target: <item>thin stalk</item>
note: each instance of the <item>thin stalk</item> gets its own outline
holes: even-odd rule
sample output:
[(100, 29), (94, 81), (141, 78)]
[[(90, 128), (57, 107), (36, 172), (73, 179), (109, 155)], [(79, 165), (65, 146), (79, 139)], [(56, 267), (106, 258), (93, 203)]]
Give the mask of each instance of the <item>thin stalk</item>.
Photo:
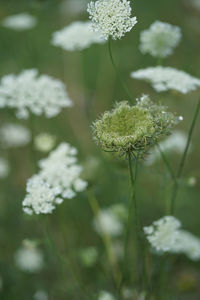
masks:
[(192, 136), (196, 123), (199, 114), (200, 108), (200, 99), (199, 99), (196, 107), (194, 115), (189, 131), (186, 145), (181, 159), (179, 167), (177, 173), (176, 177), (176, 181), (174, 183), (172, 191), (171, 203), (169, 204), (171, 205), (170, 209), (170, 213), (173, 215), (174, 215), (175, 207), (176, 200), (179, 188), (179, 181), (182, 175), (182, 174), (186, 160), (189, 148), (191, 142)]
[(133, 100), (130, 92), (128, 88), (124, 82), (121, 76), (120, 72), (117, 67), (114, 60), (112, 53), (111, 43), (111, 39), (109, 39), (108, 42), (108, 46), (110, 58), (114, 69), (116, 73), (120, 83), (122, 87), (127, 95), (130, 102), (133, 102)]
[[(102, 230), (101, 235), (101, 237), (105, 247), (109, 263), (112, 271), (113, 277), (117, 285), (118, 285), (120, 277), (120, 272), (119, 267), (117, 262), (117, 258), (114, 251), (112, 241), (109, 235), (105, 233)], [(97, 200), (93, 193), (89, 192), (88, 193), (88, 200), (91, 207), (93, 213), (96, 218), (98, 219), (100, 208)]]
[(170, 175), (172, 180), (175, 181), (176, 181), (176, 176), (166, 156), (165, 155), (165, 154), (160, 147), (158, 143), (157, 146), (157, 148), (163, 161), (164, 162), (167, 169)]
[[(140, 241), (139, 232), (139, 217), (137, 203), (135, 195), (135, 186), (137, 177), (138, 159), (139, 158), (136, 158), (135, 165), (135, 173), (134, 175), (133, 168), (131, 158), (131, 153), (128, 153), (129, 174), (130, 180), (131, 191), (131, 195), (129, 203), (128, 218), (127, 222), (125, 238), (124, 249), (124, 257), (122, 275), (122, 277), (119, 288), (120, 293), (124, 284), (127, 270), (128, 258), (128, 248), (130, 232), (131, 227), (132, 215), (133, 207), (134, 209), (134, 218), (136, 234), (137, 239), (136, 244), (136, 248), (137, 254), (136, 252), (137, 258), (138, 270), (138, 274), (140, 274), (140, 263), (138, 258), (139, 254), (139, 245)], [(140, 281), (140, 279), (137, 280)]]

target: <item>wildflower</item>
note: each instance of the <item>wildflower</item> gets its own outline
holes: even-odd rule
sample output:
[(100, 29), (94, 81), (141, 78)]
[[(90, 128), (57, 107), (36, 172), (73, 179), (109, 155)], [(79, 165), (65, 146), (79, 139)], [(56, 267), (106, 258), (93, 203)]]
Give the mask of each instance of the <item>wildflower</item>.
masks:
[(89, 247), (87, 248), (81, 249), (80, 253), (79, 251), (79, 256), (82, 263), (85, 267), (92, 267), (96, 263), (98, 256), (98, 252), (96, 248), (94, 247)]
[(172, 247), (170, 250), (171, 253), (182, 253), (186, 255), (190, 259), (194, 261), (200, 260), (200, 238), (195, 237), (194, 235), (184, 230), (179, 230), (179, 233), (177, 237), (176, 242)]
[(41, 133), (35, 137), (34, 142), (35, 148), (39, 151), (44, 152), (48, 152), (53, 149), (54, 145), (55, 147), (56, 140), (55, 136), (52, 135), (47, 133)]
[(144, 231), (146, 235), (148, 240), (153, 248), (154, 248), (158, 251), (165, 252), (170, 251), (174, 245), (175, 245), (181, 224), (175, 217), (171, 216), (165, 216), (157, 221), (153, 222), (152, 226), (144, 227)]
[(40, 271), (43, 267), (44, 264), (43, 255), (41, 251), (35, 247), (27, 246), (23, 245), (20, 249), (19, 248), (15, 254), (15, 262), (18, 268), (23, 271), (25, 272), (36, 273)]
[(23, 126), (18, 124), (10, 123), (5, 123), (0, 129), (0, 143), (2, 147), (7, 148), (18, 147), (23, 146), (29, 143), (31, 139), (31, 134), (29, 130)]
[(140, 39), (140, 49), (142, 53), (148, 53), (156, 57), (166, 57), (172, 54), (173, 50), (179, 43), (181, 39), (182, 34), (180, 28), (177, 26), (173, 26), (170, 24), (158, 21), (155, 21), (150, 27), (148, 30), (145, 30), (141, 32)]
[(89, 17), (92, 21), (92, 29), (97, 32), (99, 32), (106, 40), (110, 37), (114, 39), (121, 39), (126, 33), (130, 31), (137, 22), (136, 17), (131, 17), (131, 11), (130, 1), (124, 0), (99, 0), (95, 2), (91, 1), (88, 5), (88, 9)]
[(164, 67), (158, 66), (156, 67), (150, 67), (145, 69), (141, 69), (137, 71), (131, 73), (131, 77), (136, 79), (143, 80), (144, 80), (152, 84), (152, 87), (158, 92), (163, 92), (169, 90), (175, 90), (183, 94), (196, 90), (200, 85), (200, 79), (191, 76), (183, 71), (179, 70), (169, 67)]
[(23, 13), (19, 14), (6, 17), (1, 24), (5, 27), (19, 31), (27, 30), (33, 28), (37, 23), (37, 19), (33, 16), (27, 13)]
[(106, 291), (101, 291), (99, 294), (98, 300), (115, 300), (115, 297), (110, 293)]
[(39, 173), (30, 178), (27, 183), (27, 195), (23, 202), (23, 209), (25, 213), (30, 214), (36, 213), (37, 214), (48, 214), (52, 212), (57, 204), (61, 204), (64, 198), (70, 199), (76, 196), (76, 193), (85, 190), (87, 183), (79, 177), (82, 171), (82, 167), (77, 164), (77, 150), (66, 143), (61, 143), (55, 150), (50, 153), (48, 157), (39, 161), (39, 165), (40, 169)]
[(74, 15), (78, 15), (84, 12), (87, 5), (88, 0), (75, 0), (77, 1), (71, 0), (66, 0), (62, 1), (59, 8), (61, 13), (62, 14), (64, 14), (69, 15), (67, 14)]
[(94, 42), (100, 44), (105, 42), (105, 39), (102, 38), (99, 34), (99, 33), (91, 31), (90, 26), (91, 28), (91, 22), (86, 22), (76, 21), (59, 31), (54, 32), (53, 35), (52, 41), (52, 45), (57, 46), (59, 46), (65, 50), (70, 51), (82, 50), (87, 48), (91, 46)]
[(104, 151), (110, 151), (117, 152), (121, 155), (129, 152), (134, 153), (141, 153), (146, 152), (149, 147), (157, 141), (160, 136), (170, 133), (172, 127), (178, 123), (179, 119), (173, 114), (167, 111), (167, 107), (155, 104), (150, 100), (148, 96), (143, 96), (139, 99), (137, 99), (137, 103), (135, 106), (131, 106), (125, 101), (116, 104), (115, 108), (109, 112), (105, 112), (101, 118), (93, 123), (92, 128), (95, 141), (99, 144)]
[(1, 157), (0, 158), (0, 179), (2, 179), (8, 176), (8, 175), (10, 171), (10, 167), (8, 162), (5, 158)]
[(112, 206), (112, 207), (104, 209), (101, 209), (101, 210), (98, 215), (94, 218), (94, 227), (96, 231), (100, 234), (107, 234), (111, 236), (116, 237), (122, 234), (123, 232), (124, 225), (123, 221), (116, 211), (115, 208), (115, 206)]
[(44, 290), (38, 290), (34, 295), (33, 299), (36, 300), (48, 300), (48, 295), (46, 291)]
[[(178, 154), (182, 154), (187, 142), (187, 136), (185, 132), (178, 130), (174, 130), (171, 135), (159, 143), (159, 148), (163, 151), (161, 152), (169, 153), (173, 152)], [(146, 165), (151, 165), (157, 161), (161, 156), (160, 157), (160, 153), (157, 148), (156, 146), (148, 155), (145, 162)]]
[(49, 118), (56, 116), (60, 112), (62, 108), (72, 106), (72, 102), (69, 98), (64, 85), (60, 80), (54, 79), (48, 75), (44, 75), (38, 76), (38, 71), (35, 69), (29, 69), (21, 72), (18, 76), (12, 75), (7, 75), (2, 78), (0, 85), (0, 108), (7, 107), (16, 109), (16, 115), (18, 118), (27, 119), (29, 116), (29, 111), (36, 115), (46, 114), (44, 115)]

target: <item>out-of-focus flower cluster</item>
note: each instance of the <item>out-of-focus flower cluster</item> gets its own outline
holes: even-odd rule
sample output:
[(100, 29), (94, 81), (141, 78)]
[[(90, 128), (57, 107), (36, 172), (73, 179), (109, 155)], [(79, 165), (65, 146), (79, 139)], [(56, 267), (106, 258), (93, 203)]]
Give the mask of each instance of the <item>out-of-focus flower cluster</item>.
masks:
[(3, 21), (2, 24), (3, 26), (17, 31), (21, 31), (30, 29), (36, 26), (37, 22), (37, 21), (36, 17), (29, 15), (31, 14), (26, 13), (23, 13), (19, 14), (6, 17)]
[(21, 125), (13, 123), (5, 123), (0, 129), (0, 143), (1, 147), (6, 148), (18, 147), (23, 146), (29, 143), (31, 139), (31, 135), (30, 130)]
[(92, 21), (92, 29), (97, 32), (98, 32), (106, 39), (110, 38), (117, 39), (121, 39), (126, 33), (130, 31), (137, 22), (136, 17), (131, 17), (131, 11), (130, 1), (124, 0), (97, 0), (99, 1), (89, 3), (88, 8), (89, 16)]
[(27, 119), (30, 112), (36, 115), (40, 115), (45, 114), (46, 117), (50, 118), (56, 116), (65, 107), (72, 107), (72, 102), (69, 98), (64, 84), (58, 79), (54, 79), (48, 75), (44, 75), (38, 76), (38, 72), (35, 68), (21, 72), (18, 76), (12, 74), (4, 76), (1, 80), (0, 87), (0, 108), (8, 107), (9, 108), (14, 108), (16, 111), (16, 115), (18, 118)]
[(54, 147), (56, 142), (56, 137), (50, 134), (46, 133), (41, 133), (35, 137), (34, 142), (34, 143), (36, 150), (43, 152), (47, 152), (51, 151)]
[(63, 202), (63, 198), (71, 199), (71, 198), (75, 197), (76, 193), (83, 191), (88, 184), (79, 177), (82, 171), (82, 167), (77, 164), (77, 152), (76, 148), (72, 147), (66, 143), (62, 143), (53, 151), (49, 155), (46, 159), (39, 161), (39, 165), (40, 169), (39, 173), (28, 180), (27, 185), (27, 195), (23, 202), (23, 209), (25, 213), (30, 214), (36, 213), (37, 214), (46, 214), (51, 213), (55, 208), (56, 204), (59, 204)]
[(8, 176), (9, 172), (10, 172), (10, 168), (9, 163), (5, 158), (1, 157), (0, 158), (0, 179), (2, 179)]

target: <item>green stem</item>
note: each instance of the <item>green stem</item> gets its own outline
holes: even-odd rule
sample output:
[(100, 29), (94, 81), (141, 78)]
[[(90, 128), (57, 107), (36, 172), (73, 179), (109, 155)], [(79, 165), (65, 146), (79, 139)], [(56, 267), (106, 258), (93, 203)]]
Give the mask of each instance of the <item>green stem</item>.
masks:
[(170, 175), (172, 180), (175, 181), (176, 181), (176, 176), (172, 168), (171, 167), (171, 166), (166, 156), (165, 155), (165, 154), (160, 147), (158, 143), (157, 145), (157, 148), (163, 161), (164, 162), (167, 169)]
[[(140, 262), (138, 258), (139, 254), (139, 245), (140, 241), (139, 232), (139, 217), (137, 203), (135, 195), (135, 187), (137, 176), (138, 161), (138, 157), (136, 158), (135, 165), (135, 173), (134, 175), (133, 170), (131, 158), (131, 154), (129, 151), (128, 156), (129, 171), (131, 190), (131, 195), (129, 203), (128, 218), (127, 222), (125, 239), (124, 248), (124, 257), (122, 274), (122, 278), (120, 283), (119, 290), (121, 292), (123, 286), (126, 279), (128, 260), (128, 248), (130, 232), (131, 227), (132, 215), (133, 207), (134, 209), (134, 218), (136, 234), (137, 239), (136, 242), (136, 248), (137, 253), (136, 253), (138, 268), (138, 272), (139, 278), (140, 276)], [(140, 278), (139, 279), (138, 281), (140, 281)]]
[(133, 100), (130, 92), (128, 88), (124, 82), (118, 69), (116, 65), (112, 54), (111, 43), (111, 39), (109, 39), (108, 42), (108, 46), (110, 58), (114, 69), (116, 73), (120, 83), (122, 87), (126, 93), (130, 102), (133, 102)]
[(183, 153), (179, 167), (177, 173), (176, 177), (176, 181), (174, 183), (172, 192), (171, 203), (170, 211), (171, 215), (174, 215), (175, 208), (175, 204), (179, 188), (179, 179), (181, 178), (183, 170), (188, 152), (191, 141), (192, 136), (195, 126), (198, 116), (200, 109), (200, 98), (199, 100), (196, 107), (194, 115), (189, 131), (186, 145)]

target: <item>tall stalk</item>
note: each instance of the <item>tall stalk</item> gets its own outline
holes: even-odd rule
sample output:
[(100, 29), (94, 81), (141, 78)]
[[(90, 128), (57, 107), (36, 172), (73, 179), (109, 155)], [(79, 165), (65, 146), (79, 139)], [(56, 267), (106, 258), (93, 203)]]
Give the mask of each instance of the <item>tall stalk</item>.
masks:
[(114, 60), (112, 53), (111, 43), (111, 39), (109, 39), (108, 42), (108, 48), (111, 61), (114, 69), (116, 73), (120, 83), (122, 87), (126, 93), (130, 102), (133, 102), (133, 100), (130, 92), (128, 88), (124, 82), (121, 76), (120, 72), (117, 67)]
[(176, 181), (174, 181), (172, 192), (172, 194), (170, 206), (170, 211), (171, 215), (174, 215), (175, 209), (176, 200), (179, 188), (179, 181), (182, 175), (182, 174), (187, 156), (189, 148), (191, 141), (192, 136), (195, 126), (199, 114), (200, 108), (200, 99), (199, 99), (196, 107), (194, 115), (189, 131), (187, 141), (178, 169), (176, 177)]

